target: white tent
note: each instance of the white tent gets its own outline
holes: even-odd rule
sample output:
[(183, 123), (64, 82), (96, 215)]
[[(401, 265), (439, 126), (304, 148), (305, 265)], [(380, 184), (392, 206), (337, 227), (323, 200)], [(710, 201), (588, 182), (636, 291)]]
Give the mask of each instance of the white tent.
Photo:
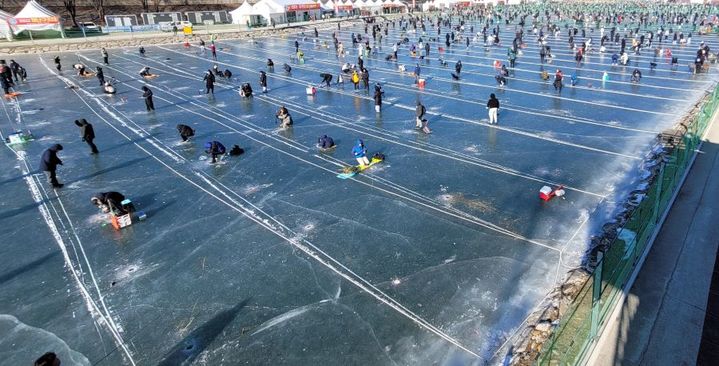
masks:
[(0, 10), (0, 36), (4, 36), (9, 41), (11, 41), (13, 36), (13, 28), (11, 25), (11, 23), (13, 16), (12, 14)]
[(356, 8), (351, 0), (336, 0), (336, 12), (338, 15), (345, 16), (353, 13), (353, 10)]
[(335, 11), (336, 9), (336, 5), (334, 1), (333, 0), (329, 0), (324, 3), (321, 3), (321, 9), (324, 11)]
[(362, 14), (373, 14), (377, 13), (378, 14), (382, 12), (382, 4), (381, 0), (357, 0), (354, 4), (355, 8), (358, 8)]
[(281, 24), (289, 22), (309, 20), (312, 17), (319, 19), (321, 14), (320, 3), (313, 0), (261, 0), (253, 6), (254, 14), (260, 15), (266, 19), (267, 23)]
[(30, 0), (25, 6), (11, 21), (15, 35), (23, 31), (55, 30), (60, 32), (64, 35), (62, 25), (58, 15), (43, 7), (34, 0)]
[(433, 0), (431, 1), (425, 2), (422, 6), (422, 11), (427, 11), (431, 9), (439, 10), (440, 9), (446, 9), (451, 8), (456, 2), (457, 4), (457, 0)]
[(236, 9), (229, 12), (229, 13), (232, 18), (232, 24), (249, 24), (251, 16), (253, 14), (254, 10), (253, 6), (249, 4), (248, 0), (245, 0), (240, 7)]
[(396, 12), (405, 13), (409, 10), (408, 9), (407, 5), (403, 3), (399, 0), (383, 0), (382, 5), (382, 7), (385, 9), (384, 13), (391, 12)]

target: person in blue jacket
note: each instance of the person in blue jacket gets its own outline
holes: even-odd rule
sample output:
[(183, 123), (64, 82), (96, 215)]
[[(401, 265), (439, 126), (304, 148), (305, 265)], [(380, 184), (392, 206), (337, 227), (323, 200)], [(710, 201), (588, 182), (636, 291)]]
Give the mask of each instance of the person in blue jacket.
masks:
[(415, 82), (416, 84), (419, 83), (419, 79), (421, 74), (421, 69), (419, 63), (417, 63), (414, 70)]
[(362, 140), (358, 138), (355, 145), (352, 150), (353, 155), (356, 159), (360, 166), (365, 166), (370, 164), (370, 163), (366, 155), (367, 155), (367, 150)]
[(216, 160), (217, 156), (225, 154), (226, 150), (225, 146), (220, 143), (221, 142), (215, 141), (210, 141), (205, 143), (204, 148), (205, 146), (205, 151), (206, 153), (211, 155), (211, 162), (212, 164), (216, 163)]
[(63, 149), (62, 145), (58, 144), (54, 144), (49, 148), (44, 151), (41, 160), (40, 165), (40, 169), (45, 172), (48, 178), (49, 182), (53, 188), (59, 188), (63, 187), (63, 184), (59, 183), (56, 176), (56, 170), (58, 165), (64, 165), (57, 155), (57, 153)]

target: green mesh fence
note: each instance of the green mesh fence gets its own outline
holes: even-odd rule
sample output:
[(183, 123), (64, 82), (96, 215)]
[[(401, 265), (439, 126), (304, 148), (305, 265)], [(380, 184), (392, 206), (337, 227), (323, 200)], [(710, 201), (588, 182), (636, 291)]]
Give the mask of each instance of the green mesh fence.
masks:
[(599, 338), (597, 330), (601, 329), (620, 297), (623, 287), (646, 249), (650, 239), (662, 215), (668, 208), (669, 203), (692, 159), (700, 142), (701, 138), (717, 107), (719, 95), (719, 84), (714, 89), (701, 108), (700, 112), (689, 125), (686, 133), (665, 164), (661, 166), (659, 174), (650, 186), (645, 197), (632, 213), (607, 252), (603, 256), (593, 276), (583, 286), (574, 302), (561, 319), (552, 337), (545, 345), (536, 364), (541, 366), (548, 365), (576, 365), (586, 356), (591, 344)]

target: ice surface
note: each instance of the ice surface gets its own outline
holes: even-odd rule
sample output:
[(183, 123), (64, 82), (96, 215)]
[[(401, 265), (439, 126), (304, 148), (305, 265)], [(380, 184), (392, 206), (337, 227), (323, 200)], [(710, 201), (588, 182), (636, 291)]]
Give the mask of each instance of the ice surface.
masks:
[[(609, 211), (594, 209), (626, 192), (655, 134), (667, 127), (701, 95), (715, 74), (692, 76), (684, 70), (672, 71), (663, 63), (636, 85), (628, 82), (632, 67), (610, 67), (611, 57), (590, 55), (579, 72), (579, 86), (566, 86), (559, 98), (548, 83), (541, 82), (535, 44), (528, 45), (505, 89), (495, 89), (493, 59), (505, 60), (506, 48), (455, 50), (443, 55), (450, 65), (445, 69), (433, 58), (422, 66), (429, 83), (420, 91), (383, 56), (392, 48), (386, 44), (378, 57), (366, 60), (372, 82), (381, 81), (386, 94), (380, 115), (365, 91), (353, 92), (351, 84), (319, 90), (313, 98), (303, 94), (306, 85), (320, 83), (319, 72), (337, 73), (342, 61), (309, 40), (301, 43), (308, 60), (287, 76), (281, 68), (292, 52), (294, 37), (272, 37), (250, 42), (221, 41), (218, 63), (180, 45), (148, 47), (144, 58), (135, 49), (111, 50), (105, 76), (115, 78), (118, 95), (102, 96), (96, 79), (77, 78), (69, 70), (55, 76), (50, 55), (15, 57), (29, 72), (30, 80), (18, 88), (25, 94), (16, 101), (3, 101), (2, 134), (18, 128), (30, 129), (38, 139), (14, 151), (2, 149), (0, 251), (7, 264), (0, 273), (0, 355), (16, 364), (26, 364), (47, 349), (60, 353), (67, 364), (336, 365), (471, 364), (502, 361), (501, 348), (566, 270), (578, 264), (589, 232), (604, 223)], [(106, 225), (88, 200), (94, 192), (122, 191), (149, 217), (119, 232)], [(350, 180), (334, 178), (341, 166), (354, 163), (350, 151), (355, 138), (363, 138), (370, 152), (383, 152), (388, 160)], [(44, 148), (58, 142), (64, 145), (59, 176), (66, 188), (52, 191), (35, 168)], [(209, 139), (242, 146), (246, 152), (210, 167), (201, 147)], [(213, 98), (197, 92), (203, 87), (202, 72), (215, 64), (234, 73), (233, 81), (219, 81)], [(72, 121), (84, 117), (94, 125), (100, 154), (91, 156)], [(414, 131), (413, 108), (418, 99), (428, 107), (431, 136)], [(101, 60), (99, 51), (61, 54), (65, 68), (77, 60), (95, 68)], [(489, 93), (496, 93), (502, 104), (498, 126), (487, 126), (485, 104)], [(544, 185), (566, 184), (567, 195), (543, 204), (537, 191)], [(258, 72), (271, 57), (277, 65), (268, 75), (270, 93), (262, 95), (258, 86)], [(274, 115), (281, 104), (293, 114), (295, 126), (279, 131)], [(155, 92), (156, 112), (146, 113), (139, 88), (146, 84)], [(180, 143), (175, 127), (179, 122), (192, 126), (198, 133), (190, 143)], [(331, 134), (339, 147), (323, 154), (315, 148), (317, 136)], [(146, 64), (162, 76), (152, 81), (138, 80), (137, 70)], [(460, 82), (452, 82), (448, 72), (457, 58), (465, 63)], [(251, 82), (256, 96), (242, 100), (236, 91), (241, 82)], [(569, 75), (575, 62), (556, 59), (549, 69), (560, 67)], [(560, 40), (553, 45), (560, 58), (572, 59)], [(349, 34), (360, 27), (340, 32), (344, 46), (350, 45)], [(399, 62), (408, 66), (416, 62), (403, 51)], [(675, 50), (682, 59), (692, 56), (692, 48)], [(601, 74), (609, 69), (612, 81), (602, 86)], [(321, 31), (322, 40), (330, 39), (330, 31)], [(641, 68), (652, 58), (642, 56)]]

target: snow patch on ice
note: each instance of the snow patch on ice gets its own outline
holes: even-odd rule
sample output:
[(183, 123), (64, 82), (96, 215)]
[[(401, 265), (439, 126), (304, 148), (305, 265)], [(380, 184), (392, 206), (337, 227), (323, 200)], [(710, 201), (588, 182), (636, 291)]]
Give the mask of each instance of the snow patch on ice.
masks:
[(247, 185), (242, 188), (241, 189), (242, 194), (245, 195), (249, 195), (254, 194), (258, 192), (263, 189), (271, 187), (274, 183), (267, 183), (265, 184), (255, 184)]

